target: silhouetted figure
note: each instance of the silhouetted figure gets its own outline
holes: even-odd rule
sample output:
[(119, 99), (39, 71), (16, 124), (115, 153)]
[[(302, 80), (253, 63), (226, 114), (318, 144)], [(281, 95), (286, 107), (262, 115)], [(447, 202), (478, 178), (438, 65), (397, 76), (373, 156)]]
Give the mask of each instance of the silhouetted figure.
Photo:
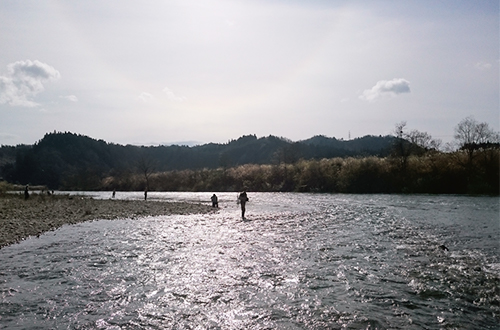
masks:
[(26, 201), (28, 199), (30, 195), (29, 194), (29, 187), (27, 184), (24, 191), (24, 197)]
[(147, 200), (147, 192), (148, 192), (147, 188), (145, 188), (144, 195), (144, 200)]
[(238, 197), (238, 201), (241, 207), (242, 215), (242, 219), (245, 219), (245, 215), (246, 207), (245, 209), (246, 202), (250, 201), (249, 200), (247, 196), (247, 195), (246, 191), (244, 191), (240, 193)]
[(211, 198), (212, 203), (212, 207), (218, 207), (218, 196), (217, 198), (216, 194), (213, 194)]
[(114, 189), (112, 193), (112, 198), (115, 198), (116, 190)]
[(440, 245), (439, 248), (444, 251), (449, 251), (449, 249), (444, 245)]

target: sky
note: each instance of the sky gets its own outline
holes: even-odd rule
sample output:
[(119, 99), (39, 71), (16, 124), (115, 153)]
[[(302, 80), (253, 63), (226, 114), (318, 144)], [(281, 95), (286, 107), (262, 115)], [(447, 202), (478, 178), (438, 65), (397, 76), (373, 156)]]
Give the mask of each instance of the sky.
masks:
[(152, 145), (176, 143), (224, 143), (243, 135), (254, 134), (259, 137), (273, 135), (299, 141), (318, 135), (348, 140), (366, 135), (392, 135), (396, 124), (405, 121), (409, 130), (417, 129), (445, 142), (453, 141), (454, 127), (469, 115), (499, 131), (499, 0), (407, 0), (403, 1), (271, 0), (82, 0), (1, 0), (0, 5), (0, 145), (33, 144), (52, 131), (76, 133), (118, 144)]

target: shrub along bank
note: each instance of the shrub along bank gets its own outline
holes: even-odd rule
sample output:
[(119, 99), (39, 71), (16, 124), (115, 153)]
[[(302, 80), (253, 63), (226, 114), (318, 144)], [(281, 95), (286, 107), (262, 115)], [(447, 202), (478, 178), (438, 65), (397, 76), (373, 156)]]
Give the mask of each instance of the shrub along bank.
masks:
[[(238, 191), (242, 190), (271, 192), (278, 191), (347, 193), (420, 193), (443, 194), (499, 194), (499, 149), (485, 149), (477, 152), (472, 161), (465, 152), (459, 151), (452, 153), (433, 152), (418, 156), (405, 157), (404, 162), (399, 157), (390, 157), (336, 158), (316, 160), (300, 160), (292, 164), (260, 165), (245, 165), (229, 168), (172, 171), (153, 173), (148, 177), (148, 189), (152, 191)], [(126, 172), (100, 179), (98, 189), (130, 191), (142, 190), (146, 187), (144, 175)], [(67, 182), (66, 189), (76, 189), (79, 187)]]

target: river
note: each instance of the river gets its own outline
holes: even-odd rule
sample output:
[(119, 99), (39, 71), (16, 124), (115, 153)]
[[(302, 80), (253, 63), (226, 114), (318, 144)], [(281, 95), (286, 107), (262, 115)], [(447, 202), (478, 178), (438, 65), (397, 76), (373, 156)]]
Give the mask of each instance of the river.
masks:
[[(246, 221), (241, 219), (235, 193), (218, 193), (220, 209), (214, 214), (148, 217), (140, 219), (101, 220), (63, 227), (55, 231), (0, 249), (0, 329), (498, 329), (500, 322), (500, 218), (498, 197), (480, 197), (429, 195), (352, 195), (332, 194), (250, 193)], [(150, 192), (147, 199), (209, 203), (212, 193), (168, 193)], [(117, 193), (116, 198), (143, 199), (142, 193)], [(96, 198), (111, 198), (111, 193), (85, 193)]]

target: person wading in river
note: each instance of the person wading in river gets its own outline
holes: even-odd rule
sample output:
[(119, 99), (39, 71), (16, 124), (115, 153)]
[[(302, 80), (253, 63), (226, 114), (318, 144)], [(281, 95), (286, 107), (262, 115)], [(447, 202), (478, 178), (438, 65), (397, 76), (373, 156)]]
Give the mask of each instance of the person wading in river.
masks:
[(246, 191), (244, 191), (240, 193), (238, 197), (238, 203), (240, 204), (242, 213), (242, 218), (244, 221), (245, 217), (245, 208), (246, 202), (250, 201), (249, 200), (247, 196), (247, 195)]
[(29, 197), (29, 187), (27, 184), (24, 191), (24, 198), (26, 201)]
[(217, 194), (213, 194), (211, 198), (212, 203), (212, 207), (217, 208), (218, 208), (218, 199), (216, 195)]

